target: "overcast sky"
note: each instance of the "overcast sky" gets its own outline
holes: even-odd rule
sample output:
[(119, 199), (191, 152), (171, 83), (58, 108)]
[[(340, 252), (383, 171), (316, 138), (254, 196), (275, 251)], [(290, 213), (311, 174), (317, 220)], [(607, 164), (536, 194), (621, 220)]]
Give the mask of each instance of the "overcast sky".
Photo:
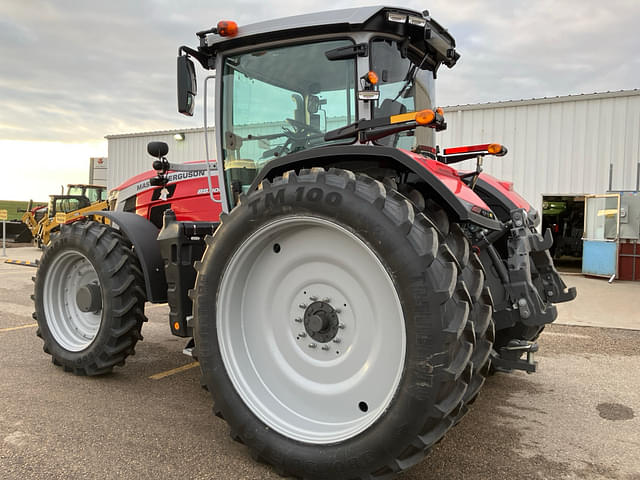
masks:
[[(175, 60), (178, 45), (197, 45), (195, 32), (216, 24), (219, 19), (234, 19), (241, 25), (267, 19), (319, 10), (313, 3), (294, 0), (250, 1), (148, 0), (73, 1), (3, 0), (0, 6), (0, 162), (0, 199), (44, 198), (53, 191), (48, 185), (88, 180), (88, 156), (107, 156), (105, 134), (201, 126), (201, 114), (189, 119), (176, 113)], [(640, 88), (640, 0), (568, 0), (418, 1), (404, 0), (401, 5), (419, 10), (428, 8), (432, 16), (455, 36), (461, 59), (452, 70), (442, 67), (437, 84), (438, 105), (447, 105)], [(331, 9), (380, 3), (326, 0), (320, 8)], [(35, 190), (34, 173), (43, 177)], [(65, 170), (64, 176), (55, 174), (58, 167)]]

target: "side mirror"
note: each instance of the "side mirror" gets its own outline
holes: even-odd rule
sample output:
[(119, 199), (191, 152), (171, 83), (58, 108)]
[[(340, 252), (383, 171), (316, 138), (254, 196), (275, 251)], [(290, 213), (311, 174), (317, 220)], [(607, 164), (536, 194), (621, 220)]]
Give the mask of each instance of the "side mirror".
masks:
[(178, 109), (179, 112), (192, 117), (195, 105), (195, 97), (197, 93), (197, 87), (195, 69), (193, 62), (189, 59), (187, 55), (182, 55), (177, 57), (177, 87)]
[(147, 150), (150, 155), (157, 158), (161, 158), (167, 155), (169, 150), (168, 145), (164, 142), (159, 142), (149, 142), (147, 146)]

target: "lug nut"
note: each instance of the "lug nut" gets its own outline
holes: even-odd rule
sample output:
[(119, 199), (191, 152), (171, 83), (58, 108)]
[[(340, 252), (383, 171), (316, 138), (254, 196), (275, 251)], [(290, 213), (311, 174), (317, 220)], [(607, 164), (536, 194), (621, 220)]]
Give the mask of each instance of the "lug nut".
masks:
[(310, 296), (309, 299), (313, 302), (317, 301), (318, 299), (318, 297), (316, 296)]
[(295, 322), (300, 323), (302, 322), (302, 318), (298, 317), (294, 319)]
[(299, 303), (299, 308), (304, 309), (308, 308), (307, 307), (307, 305), (303, 303), (301, 303), (300, 305)]
[(330, 303), (330, 298), (326, 297), (322, 299), (322, 302), (326, 303)]
[(341, 309), (337, 308), (335, 309), (334, 310), (336, 314), (337, 314), (341, 313)]
[(304, 332), (302, 332), (298, 334), (299, 337), (304, 338), (308, 335)]
[(310, 348), (315, 349), (317, 345), (315, 343), (311, 343), (307, 346)]
[(345, 324), (343, 323), (341, 323), (338, 325), (339, 329), (343, 329), (345, 328)]
[(322, 350), (327, 351), (330, 349), (329, 345), (325, 345), (327, 344), (323, 345), (322, 348), (321, 346)]
[(333, 342), (337, 344), (341, 342), (341, 339), (339, 338), (335, 338), (334, 337)]

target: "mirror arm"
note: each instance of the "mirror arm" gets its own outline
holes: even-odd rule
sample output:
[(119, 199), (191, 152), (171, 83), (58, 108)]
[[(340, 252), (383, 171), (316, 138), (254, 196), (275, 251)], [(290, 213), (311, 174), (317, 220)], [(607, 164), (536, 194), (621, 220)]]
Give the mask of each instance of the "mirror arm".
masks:
[(180, 46), (178, 49), (178, 56), (180, 56), (184, 53), (193, 57), (201, 64), (204, 69), (209, 69), (208, 62), (208, 56), (203, 53), (193, 49), (187, 46)]

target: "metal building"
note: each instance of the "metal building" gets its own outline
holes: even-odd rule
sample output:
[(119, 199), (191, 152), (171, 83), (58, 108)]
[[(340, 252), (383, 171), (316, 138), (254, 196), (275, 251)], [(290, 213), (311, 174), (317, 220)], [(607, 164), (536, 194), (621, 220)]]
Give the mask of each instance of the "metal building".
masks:
[[(543, 197), (576, 197), (592, 193), (603, 193), (609, 190), (636, 190), (638, 181), (640, 154), (640, 90), (634, 90), (445, 107), (448, 129), (438, 134), (437, 141), (441, 147), (496, 142), (507, 146), (509, 153), (503, 158), (487, 157), (484, 166), (485, 171), (497, 177), (514, 183), (514, 188), (532, 203), (538, 210), (542, 210)], [(195, 128), (108, 136), (108, 153), (107, 186), (112, 188), (134, 175), (151, 168), (152, 159), (146, 152), (147, 142), (157, 140), (169, 143), (169, 160), (177, 163), (205, 158), (203, 128)], [(215, 158), (214, 128), (209, 129), (210, 157)], [(472, 170), (475, 166), (471, 161), (458, 165)]]
[[(152, 141), (161, 141), (169, 144), (169, 153), (168, 157), (172, 163), (182, 163), (187, 161), (202, 160), (206, 159), (203, 127), (202, 128), (170, 130), (151, 132), (109, 135), (105, 137), (108, 141), (108, 154), (106, 184), (109, 189), (116, 187), (133, 176), (152, 168), (153, 158), (147, 154), (147, 144)], [(215, 140), (215, 133), (213, 128), (207, 128), (211, 159), (216, 159)]]
[[(514, 189), (520, 193), (540, 211), (544, 197), (575, 197), (590, 193), (603, 193), (609, 190), (637, 190), (640, 159), (640, 89), (633, 90), (470, 105), (451, 106), (444, 108), (448, 129), (440, 134), (438, 141), (441, 147), (497, 142), (508, 147), (508, 154), (503, 158), (487, 157), (483, 168), (487, 173), (514, 183)], [(471, 169), (476, 166), (468, 161), (464, 166)]]

